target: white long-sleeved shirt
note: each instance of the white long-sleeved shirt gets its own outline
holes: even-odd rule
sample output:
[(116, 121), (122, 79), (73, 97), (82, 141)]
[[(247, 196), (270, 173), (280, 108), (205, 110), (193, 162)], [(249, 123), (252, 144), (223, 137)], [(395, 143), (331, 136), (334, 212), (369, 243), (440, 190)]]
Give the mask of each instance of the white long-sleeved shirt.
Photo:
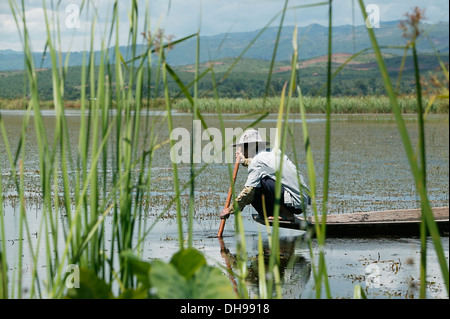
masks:
[[(280, 166), (280, 151), (275, 151), (267, 149), (259, 152), (254, 158), (249, 161), (245, 161), (244, 164), (248, 164), (248, 177), (244, 188), (236, 199), (240, 209), (241, 209), (252, 202), (254, 194), (256, 188), (260, 187), (260, 181), (267, 176), (276, 181), (276, 173)], [(283, 156), (282, 173), (282, 185), (285, 191), (282, 195), (282, 200), (286, 206), (292, 206), (298, 209), (305, 210), (309, 202), (309, 190), (302, 175), (298, 171), (296, 167), (289, 159), (286, 155)]]
[[(292, 206), (298, 209), (305, 209), (309, 201), (309, 190), (302, 175), (298, 171), (296, 167), (289, 159), (286, 155), (283, 156), (282, 171), (282, 178), (281, 183), (285, 190), (284, 194), (282, 194), (282, 198), (286, 206)], [(267, 149), (259, 152), (251, 161), (248, 167), (248, 177), (245, 186), (248, 187), (260, 187), (260, 180), (267, 176), (276, 181), (276, 173), (280, 166), (281, 159), (281, 152)], [(299, 180), (301, 185), (299, 186)]]

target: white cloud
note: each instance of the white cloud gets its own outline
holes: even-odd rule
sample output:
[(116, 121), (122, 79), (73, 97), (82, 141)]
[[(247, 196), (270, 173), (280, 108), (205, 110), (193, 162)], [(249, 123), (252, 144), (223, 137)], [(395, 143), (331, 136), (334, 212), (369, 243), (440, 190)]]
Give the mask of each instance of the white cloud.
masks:
[[(178, 38), (194, 33), (201, 27), (201, 34), (208, 35), (230, 32), (252, 31), (264, 27), (284, 6), (284, 0), (170, 0), (138, 0), (138, 5), (140, 23), (138, 27), (144, 31), (144, 19), (148, 18), (151, 23), (151, 30), (155, 30), (158, 26), (165, 29), (166, 33), (173, 34)], [(69, 48), (70, 42), (72, 50), (83, 50), (88, 45), (94, 12), (98, 13), (95, 26), (96, 34), (96, 39), (104, 38), (104, 34), (108, 34), (114, 1), (106, 0), (97, 0), (87, 1), (80, 16), (80, 29), (69, 29), (65, 24), (67, 18), (66, 7), (70, 4), (81, 6), (82, 0), (61, 0), (57, 6), (58, 1), (46, 1), (49, 11), (48, 16), (53, 17), (52, 12), (59, 17), (62, 49)], [(390, 21), (404, 18), (404, 12), (410, 12), (413, 7), (418, 6), (426, 9), (425, 15), (429, 22), (448, 21), (448, 2), (444, 0), (427, 1), (423, 0), (366, 0), (367, 5), (368, 3), (379, 5), (381, 21)], [(42, 50), (46, 41), (46, 33), (44, 25), (44, 13), (41, 0), (25, 0), (26, 15), (28, 27), (32, 41), (32, 45), (35, 50)], [(0, 1), (0, 50), (9, 48), (20, 50), (21, 46), (17, 28), (10, 10), (8, 1)], [(304, 8), (287, 11), (285, 19), (285, 25), (295, 25), (304, 26), (314, 23), (326, 25), (328, 21), (328, 5), (318, 7)], [(333, 24), (338, 25), (355, 23), (359, 25), (363, 23), (360, 7), (357, 0), (334, 0), (333, 5)], [(120, 31), (120, 45), (126, 45), (128, 37), (130, 6), (131, 1), (120, 0), (119, 5)], [(290, 0), (289, 7), (321, 2), (323, 0)], [(148, 4), (150, 12), (148, 17), (143, 17)], [(101, 42), (96, 40), (96, 48), (100, 48)], [(280, 23), (277, 17), (275, 24)], [(21, 1), (16, 1), (19, 6)]]

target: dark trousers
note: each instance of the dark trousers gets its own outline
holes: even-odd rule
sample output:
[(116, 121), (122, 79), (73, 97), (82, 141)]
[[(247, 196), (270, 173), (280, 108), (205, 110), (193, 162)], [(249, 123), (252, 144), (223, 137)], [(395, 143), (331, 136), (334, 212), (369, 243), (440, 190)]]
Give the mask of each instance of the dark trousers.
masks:
[[(261, 187), (257, 188), (255, 193), (254, 198), (251, 204), (262, 218), (264, 218), (263, 203), (263, 199), (264, 197), (265, 208), (267, 216), (273, 216), (273, 212), (275, 199), (275, 181), (269, 177), (265, 177), (261, 180), (260, 185)], [(286, 209), (293, 214), (302, 214), (302, 209), (296, 209), (291, 206), (286, 206), (283, 200), (284, 188), (282, 185), (281, 189), (280, 210), (280, 215), (283, 215), (282, 210)]]

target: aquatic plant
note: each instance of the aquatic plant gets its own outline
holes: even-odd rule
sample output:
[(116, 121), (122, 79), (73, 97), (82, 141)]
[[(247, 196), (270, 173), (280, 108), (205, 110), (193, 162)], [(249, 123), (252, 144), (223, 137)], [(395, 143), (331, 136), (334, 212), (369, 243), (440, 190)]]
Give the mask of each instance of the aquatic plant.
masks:
[[(412, 29), (411, 38), (407, 46), (411, 45), (413, 53), (416, 84), (417, 109), (419, 128), (419, 135), (418, 154), (414, 152), (397, 99), (393, 86), (382, 57), (380, 48), (379, 48), (376, 37), (372, 29), (368, 28), (368, 32), (386, 88), (398, 126), (405, 150), (415, 182), (416, 189), (421, 201), (422, 217), (421, 235), (422, 241), (421, 280), (421, 297), (425, 299), (426, 263), (426, 235), (428, 231), (433, 241), (438, 258), (447, 292), (449, 295), (449, 274), (448, 267), (440, 240), (440, 235), (434, 220), (426, 188), (426, 172), (424, 131), (422, 91), (420, 83), (420, 74), (415, 46), (417, 38), (420, 33), (418, 25), (423, 16), (423, 11), (417, 8), (413, 14), (406, 14), (409, 20), (407, 23)], [(368, 17), (362, 0), (358, 0), (365, 20)], [(406, 27), (404, 23), (402, 27)]]

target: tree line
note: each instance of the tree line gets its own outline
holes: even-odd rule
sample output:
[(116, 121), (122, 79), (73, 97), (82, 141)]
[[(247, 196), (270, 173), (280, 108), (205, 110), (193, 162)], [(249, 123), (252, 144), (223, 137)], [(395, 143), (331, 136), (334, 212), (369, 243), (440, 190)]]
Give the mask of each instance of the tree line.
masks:
[[(279, 96), (285, 82), (289, 80), (289, 71), (272, 74), (270, 85), (267, 85), (268, 73), (256, 71), (252, 72), (236, 70), (228, 74), (221, 72), (215, 73), (213, 77), (209, 72), (199, 80), (198, 85), (200, 96), (207, 97), (236, 98), (259, 98), (269, 96)], [(384, 85), (379, 76), (377, 68), (363, 71), (343, 68), (332, 80), (332, 96), (352, 96), (385, 95)], [(326, 92), (325, 85), (327, 80), (325, 67), (315, 66), (297, 70), (297, 81), (302, 89), (303, 96), (324, 96)], [(14, 99), (26, 97), (29, 93), (26, 74), (20, 71), (0, 72), (0, 98), (7, 99)], [(69, 67), (64, 77), (65, 86), (64, 100), (79, 100), (81, 96), (81, 80), (82, 67)], [(40, 100), (52, 100), (53, 96), (51, 70), (37, 70), (37, 77)], [(413, 93), (416, 85), (412, 70), (407, 69), (402, 72), (400, 80), (397, 84), (397, 90), (399, 94), (406, 94)], [(144, 96), (153, 98), (164, 96), (162, 80), (156, 83), (154, 78), (145, 77), (143, 87)], [(176, 71), (179, 78), (192, 94), (194, 74), (181, 68)], [(174, 79), (169, 78), (168, 86), (171, 97), (183, 97), (179, 86)], [(114, 74), (110, 76), (105, 75), (108, 84), (115, 91), (115, 83)], [(399, 79), (399, 72), (394, 70), (391, 74), (391, 79)], [(440, 73), (429, 69), (423, 77)], [(88, 82), (85, 87), (87, 96), (90, 97), (90, 87)], [(152, 74), (156, 74), (156, 70), (152, 70)], [(94, 71), (98, 75), (98, 69)]]

